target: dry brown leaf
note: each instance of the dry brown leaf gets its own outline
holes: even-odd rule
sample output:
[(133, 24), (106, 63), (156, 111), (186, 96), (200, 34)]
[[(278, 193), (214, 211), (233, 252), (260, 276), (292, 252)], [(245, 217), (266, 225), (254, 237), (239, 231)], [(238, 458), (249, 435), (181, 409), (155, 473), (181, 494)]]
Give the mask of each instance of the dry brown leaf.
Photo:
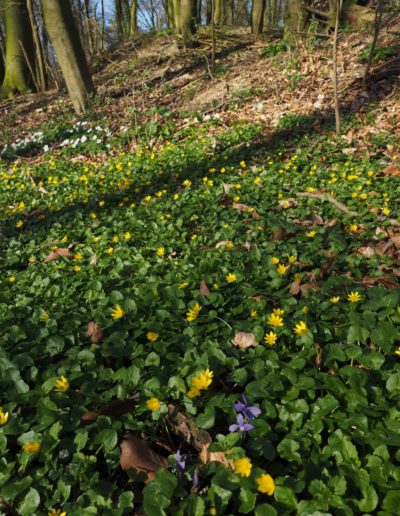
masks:
[(390, 163), (389, 165), (384, 168), (381, 172), (385, 175), (391, 176), (400, 177), (400, 171), (398, 167), (395, 163)]
[(256, 339), (255, 335), (253, 333), (239, 332), (237, 334), (236, 332), (234, 339), (231, 341), (233, 345), (242, 349), (245, 349), (252, 346), (257, 346), (259, 343)]
[(261, 302), (264, 298), (265, 297), (260, 295), (256, 295), (254, 296), (250, 296), (247, 298), (253, 300), (257, 302)]
[(93, 255), (89, 263), (92, 265), (96, 265), (97, 263), (97, 256), (95, 255)]
[(67, 249), (65, 248), (59, 248), (55, 250), (50, 252), (48, 256), (44, 259), (44, 263), (48, 263), (61, 257), (65, 257), (69, 259), (73, 258), (74, 254)]
[(368, 258), (370, 258), (374, 256), (376, 254), (374, 249), (372, 247), (368, 246), (364, 247), (359, 247), (357, 250), (358, 253)]
[(145, 441), (136, 437), (131, 434), (127, 434), (120, 445), (121, 450), (120, 463), (121, 468), (125, 471), (131, 468), (147, 473), (147, 481), (146, 483), (154, 479), (156, 471), (162, 468), (167, 468), (168, 466), (167, 460), (162, 456), (151, 450)]
[(400, 285), (398, 282), (390, 280), (390, 279), (384, 276), (379, 276), (381, 277), (376, 277), (372, 278), (368, 277), (364, 277), (361, 283), (368, 286), (382, 285), (389, 289), (399, 289)]
[(93, 343), (100, 343), (103, 338), (103, 332), (101, 328), (95, 321), (92, 321), (88, 323), (87, 334), (91, 339), (92, 344)]
[(289, 198), (285, 199), (282, 199), (278, 201), (279, 206), (283, 208), (283, 209), (287, 209), (291, 208), (296, 207), (298, 206), (298, 202), (293, 198)]
[(226, 245), (229, 241), (222, 241), (218, 242), (215, 246), (215, 248), (225, 247)]
[(208, 443), (204, 445), (199, 454), (199, 458), (202, 464), (207, 464), (211, 462), (217, 462), (222, 464), (233, 471), (235, 468), (234, 461), (227, 459), (224, 452), (209, 452), (208, 449), (211, 443)]
[(261, 217), (255, 209), (252, 212), (252, 218), (255, 220), (260, 220), (261, 218)]
[(295, 280), (291, 285), (290, 290), (290, 294), (293, 295), (297, 295), (300, 291), (300, 286), (301, 280)]
[(234, 184), (224, 183), (223, 182), (223, 187), (225, 195), (226, 194), (228, 194), (230, 190), (234, 187)]
[(209, 297), (210, 295), (210, 291), (205, 280), (202, 280), (200, 284), (200, 286), (199, 290), (200, 294), (206, 297)]
[(276, 241), (282, 240), (284, 238), (285, 234), (283, 230), (284, 229), (280, 229), (276, 231), (273, 236), (273, 240)]
[(198, 427), (193, 417), (182, 412), (173, 404), (168, 404), (168, 412), (167, 421), (173, 432), (182, 440), (199, 451), (202, 449), (205, 444), (213, 442), (207, 431)]

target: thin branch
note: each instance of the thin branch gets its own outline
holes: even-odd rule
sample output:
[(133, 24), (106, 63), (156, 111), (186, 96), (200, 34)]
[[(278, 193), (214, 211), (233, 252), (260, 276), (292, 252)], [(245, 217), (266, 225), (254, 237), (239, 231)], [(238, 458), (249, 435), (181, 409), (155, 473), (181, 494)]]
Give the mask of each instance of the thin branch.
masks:
[(327, 201), (334, 205), (336, 208), (345, 213), (352, 216), (358, 216), (358, 212), (349, 209), (346, 205), (337, 200), (332, 196), (328, 194), (320, 193), (298, 192), (296, 194), (297, 197), (309, 197), (314, 199), (318, 199), (323, 201)]
[(40, 88), (37, 82), (35, 74), (33, 70), (27, 54), (23, 44), (21, 40), (18, 40), (21, 47), (22, 52), (23, 52), (26, 63), (28, 67), (33, 81), (36, 89), (36, 91), (40, 91)]

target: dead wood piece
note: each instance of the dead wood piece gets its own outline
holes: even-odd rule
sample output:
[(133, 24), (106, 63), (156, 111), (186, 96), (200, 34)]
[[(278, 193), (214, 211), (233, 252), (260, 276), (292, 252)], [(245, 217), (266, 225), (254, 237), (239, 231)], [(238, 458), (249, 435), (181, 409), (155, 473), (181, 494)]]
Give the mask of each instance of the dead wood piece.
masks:
[(302, 197), (308, 197), (316, 199), (325, 200), (332, 204), (338, 209), (349, 215), (356, 216), (359, 214), (355, 211), (349, 210), (346, 205), (337, 200), (332, 196), (328, 194), (321, 193), (301, 192), (297, 192), (295, 196)]

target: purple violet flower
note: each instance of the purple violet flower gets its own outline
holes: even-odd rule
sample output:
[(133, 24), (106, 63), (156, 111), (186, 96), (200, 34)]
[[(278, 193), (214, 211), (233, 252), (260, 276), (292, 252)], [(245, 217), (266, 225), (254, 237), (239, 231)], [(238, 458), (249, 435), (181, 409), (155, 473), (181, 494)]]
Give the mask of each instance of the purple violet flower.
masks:
[(259, 416), (261, 413), (261, 409), (255, 406), (251, 406), (245, 394), (242, 394), (243, 404), (242, 402), (238, 402), (234, 404), (235, 411), (239, 414), (243, 414), (248, 420), (252, 420)]
[(229, 430), (230, 432), (234, 432), (239, 431), (245, 433), (250, 430), (254, 429), (254, 426), (249, 423), (245, 422), (242, 414), (240, 412), (237, 416), (237, 423), (229, 426)]
[(180, 475), (184, 471), (186, 467), (186, 462), (187, 458), (184, 456), (182, 456), (180, 450), (178, 450), (175, 457), (176, 461), (176, 467)]
[(193, 475), (193, 486), (194, 488), (198, 488), (200, 485), (200, 470), (198, 466), (196, 466)]

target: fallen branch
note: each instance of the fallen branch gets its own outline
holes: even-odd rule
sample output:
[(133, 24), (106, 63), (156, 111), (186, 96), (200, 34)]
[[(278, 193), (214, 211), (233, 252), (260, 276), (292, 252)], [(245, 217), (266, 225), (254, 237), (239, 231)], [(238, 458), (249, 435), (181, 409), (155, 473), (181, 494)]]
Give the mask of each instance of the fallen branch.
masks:
[(296, 192), (296, 196), (301, 197), (308, 197), (325, 201), (327, 201), (334, 205), (338, 209), (349, 215), (358, 216), (358, 213), (355, 211), (349, 210), (346, 205), (337, 200), (332, 196), (327, 194), (321, 193), (300, 192)]

